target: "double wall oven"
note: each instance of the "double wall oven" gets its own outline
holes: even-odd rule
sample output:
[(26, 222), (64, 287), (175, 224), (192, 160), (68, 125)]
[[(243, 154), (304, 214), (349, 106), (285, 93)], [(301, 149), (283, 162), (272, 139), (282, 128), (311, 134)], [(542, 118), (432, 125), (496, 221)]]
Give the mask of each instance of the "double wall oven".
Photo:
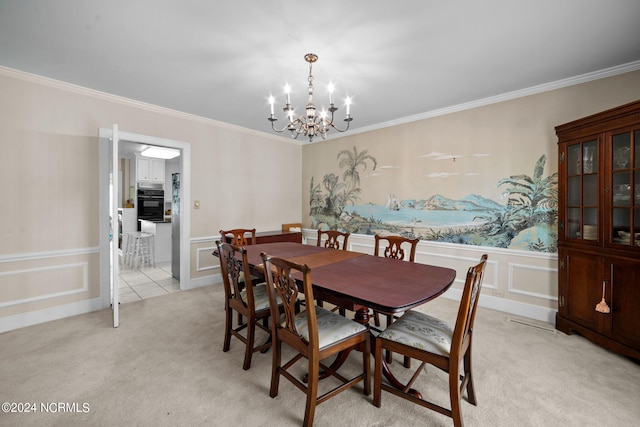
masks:
[[(153, 188), (138, 188), (137, 200), (138, 218), (139, 220), (160, 221), (164, 221), (164, 189), (155, 187)], [(140, 226), (139, 221), (137, 226)]]

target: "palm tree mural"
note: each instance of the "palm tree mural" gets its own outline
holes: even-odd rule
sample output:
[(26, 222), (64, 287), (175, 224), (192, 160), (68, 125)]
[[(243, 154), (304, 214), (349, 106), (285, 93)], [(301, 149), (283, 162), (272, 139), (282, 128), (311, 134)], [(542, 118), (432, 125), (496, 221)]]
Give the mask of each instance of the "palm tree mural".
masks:
[[(310, 210), (313, 227), (325, 227), (361, 234), (392, 233), (431, 241), (521, 249), (542, 252), (557, 252), (557, 172), (545, 177), (543, 174), (547, 156), (543, 155), (536, 162), (531, 176), (524, 174), (514, 175), (498, 180), (496, 187), (503, 188), (502, 196), (506, 203), (502, 204), (477, 194), (470, 194), (461, 199), (453, 200), (439, 194), (427, 195), (423, 198), (407, 200), (405, 208), (396, 213), (383, 206), (368, 202), (356, 205), (361, 195), (360, 181), (361, 173), (368, 169), (375, 170), (378, 161), (365, 150), (359, 152), (354, 145), (352, 150), (342, 150), (337, 154), (338, 165), (342, 170), (342, 174), (327, 173), (320, 184), (315, 184), (312, 176), (310, 188)], [(449, 222), (442, 223), (443, 216)]]
[(533, 177), (525, 175), (516, 175), (498, 180), (497, 187), (508, 186), (501, 195), (507, 199), (506, 221), (512, 224), (513, 229), (520, 230), (534, 225), (541, 222), (555, 222), (557, 218), (557, 172), (546, 177), (542, 177), (547, 156), (542, 155), (535, 164)]
[(339, 176), (333, 173), (325, 174), (321, 182), (325, 192), (324, 196), (319, 183), (315, 186), (313, 176), (310, 185), (310, 211), (314, 228), (320, 223), (327, 223), (332, 228), (338, 227), (339, 219), (346, 204), (354, 204), (358, 199), (361, 192), (360, 183), (360, 173), (359, 169), (366, 170), (369, 162), (373, 164), (372, 170), (376, 170), (377, 160), (365, 150), (360, 153), (354, 145), (353, 150), (344, 150), (339, 152), (337, 156), (339, 168), (344, 169), (342, 176), (342, 183)]
[(340, 201), (339, 191), (345, 187), (345, 183), (340, 183), (337, 175), (331, 173), (325, 175), (322, 182), (327, 192), (324, 205), (324, 213), (327, 215), (340, 215), (343, 206)]
[(369, 155), (367, 150), (364, 150), (359, 153), (354, 145), (353, 150), (343, 150), (338, 153), (337, 158), (339, 161), (338, 166), (345, 169), (342, 175), (343, 180), (346, 186), (343, 192), (340, 196), (340, 204), (344, 206), (349, 203), (353, 204), (357, 200), (359, 200), (359, 195), (361, 191), (359, 187), (360, 183), (360, 174), (357, 168), (362, 167), (363, 171), (367, 169), (367, 161), (373, 162), (372, 170), (376, 170), (377, 162), (373, 156)]

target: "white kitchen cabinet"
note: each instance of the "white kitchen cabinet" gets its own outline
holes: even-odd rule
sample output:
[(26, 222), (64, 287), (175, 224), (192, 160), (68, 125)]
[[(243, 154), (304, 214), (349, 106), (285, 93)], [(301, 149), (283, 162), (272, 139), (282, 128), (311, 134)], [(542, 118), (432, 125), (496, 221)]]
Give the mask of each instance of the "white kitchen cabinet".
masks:
[(141, 182), (164, 183), (165, 181), (165, 160), (163, 159), (148, 158), (142, 157), (137, 157), (136, 162), (136, 173), (137, 181)]

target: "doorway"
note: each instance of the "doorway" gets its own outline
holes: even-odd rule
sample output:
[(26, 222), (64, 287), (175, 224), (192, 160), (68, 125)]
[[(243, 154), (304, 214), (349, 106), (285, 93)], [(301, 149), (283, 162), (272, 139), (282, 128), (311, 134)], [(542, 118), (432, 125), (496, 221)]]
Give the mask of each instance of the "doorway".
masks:
[[(119, 131), (115, 125), (113, 129), (99, 128), (100, 202), (100, 289), (104, 307), (109, 307), (114, 296), (121, 303), (130, 300), (124, 291), (122, 295), (113, 288), (119, 286), (118, 278), (122, 267), (113, 245), (118, 243), (118, 234), (119, 230), (116, 210), (113, 205), (117, 203), (118, 191), (110, 192), (111, 185), (110, 176), (112, 169), (118, 170), (118, 167), (112, 168), (115, 159), (120, 159), (120, 153), (127, 155), (134, 151), (140, 151), (143, 146), (152, 146), (179, 149), (180, 153), (178, 169), (180, 174), (180, 198), (185, 201), (190, 200), (190, 143)], [(190, 203), (182, 203), (178, 218), (180, 225), (179, 239), (176, 243), (179, 248), (179, 290), (190, 288)], [(149, 269), (142, 272), (148, 277), (140, 277), (140, 281), (155, 282), (164, 280), (171, 271), (171, 265), (162, 264), (155, 269)], [(153, 285), (149, 284), (146, 296), (154, 294)], [(116, 187), (121, 188), (122, 177), (115, 178)], [(112, 138), (115, 130), (117, 147), (113, 146)], [(139, 274), (130, 270), (129, 279), (135, 282), (135, 278), (130, 274)], [(173, 290), (169, 281), (163, 281), (164, 285)], [(127, 273), (123, 267), (122, 274)], [(117, 156), (111, 155), (117, 151)]]

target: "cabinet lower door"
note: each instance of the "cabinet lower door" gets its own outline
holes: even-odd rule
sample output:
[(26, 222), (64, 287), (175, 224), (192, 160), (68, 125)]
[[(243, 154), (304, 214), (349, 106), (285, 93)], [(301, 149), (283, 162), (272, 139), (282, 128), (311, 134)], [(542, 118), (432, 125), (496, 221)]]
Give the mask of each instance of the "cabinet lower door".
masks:
[(611, 304), (610, 329), (609, 333), (611, 337), (623, 344), (637, 349), (640, 348), (640, 307), (638, 302), (640, 301), (640, 262), (622, 259), (606, 259), (606, 266), (610, 272), (611, 276)]
[(603, 333), (603, 321), (602, 314), (596, 311), (595, 307), (602, 300), (602, 283), (603, 261), (601, 257), (574, 251), (560, 251), (559, 255), (564, 262), (564, 273), (560, 277), (564, 281), (563, 288), (564, 303), (560, 310), (562, 315), (568, 319), (600, 333)]

